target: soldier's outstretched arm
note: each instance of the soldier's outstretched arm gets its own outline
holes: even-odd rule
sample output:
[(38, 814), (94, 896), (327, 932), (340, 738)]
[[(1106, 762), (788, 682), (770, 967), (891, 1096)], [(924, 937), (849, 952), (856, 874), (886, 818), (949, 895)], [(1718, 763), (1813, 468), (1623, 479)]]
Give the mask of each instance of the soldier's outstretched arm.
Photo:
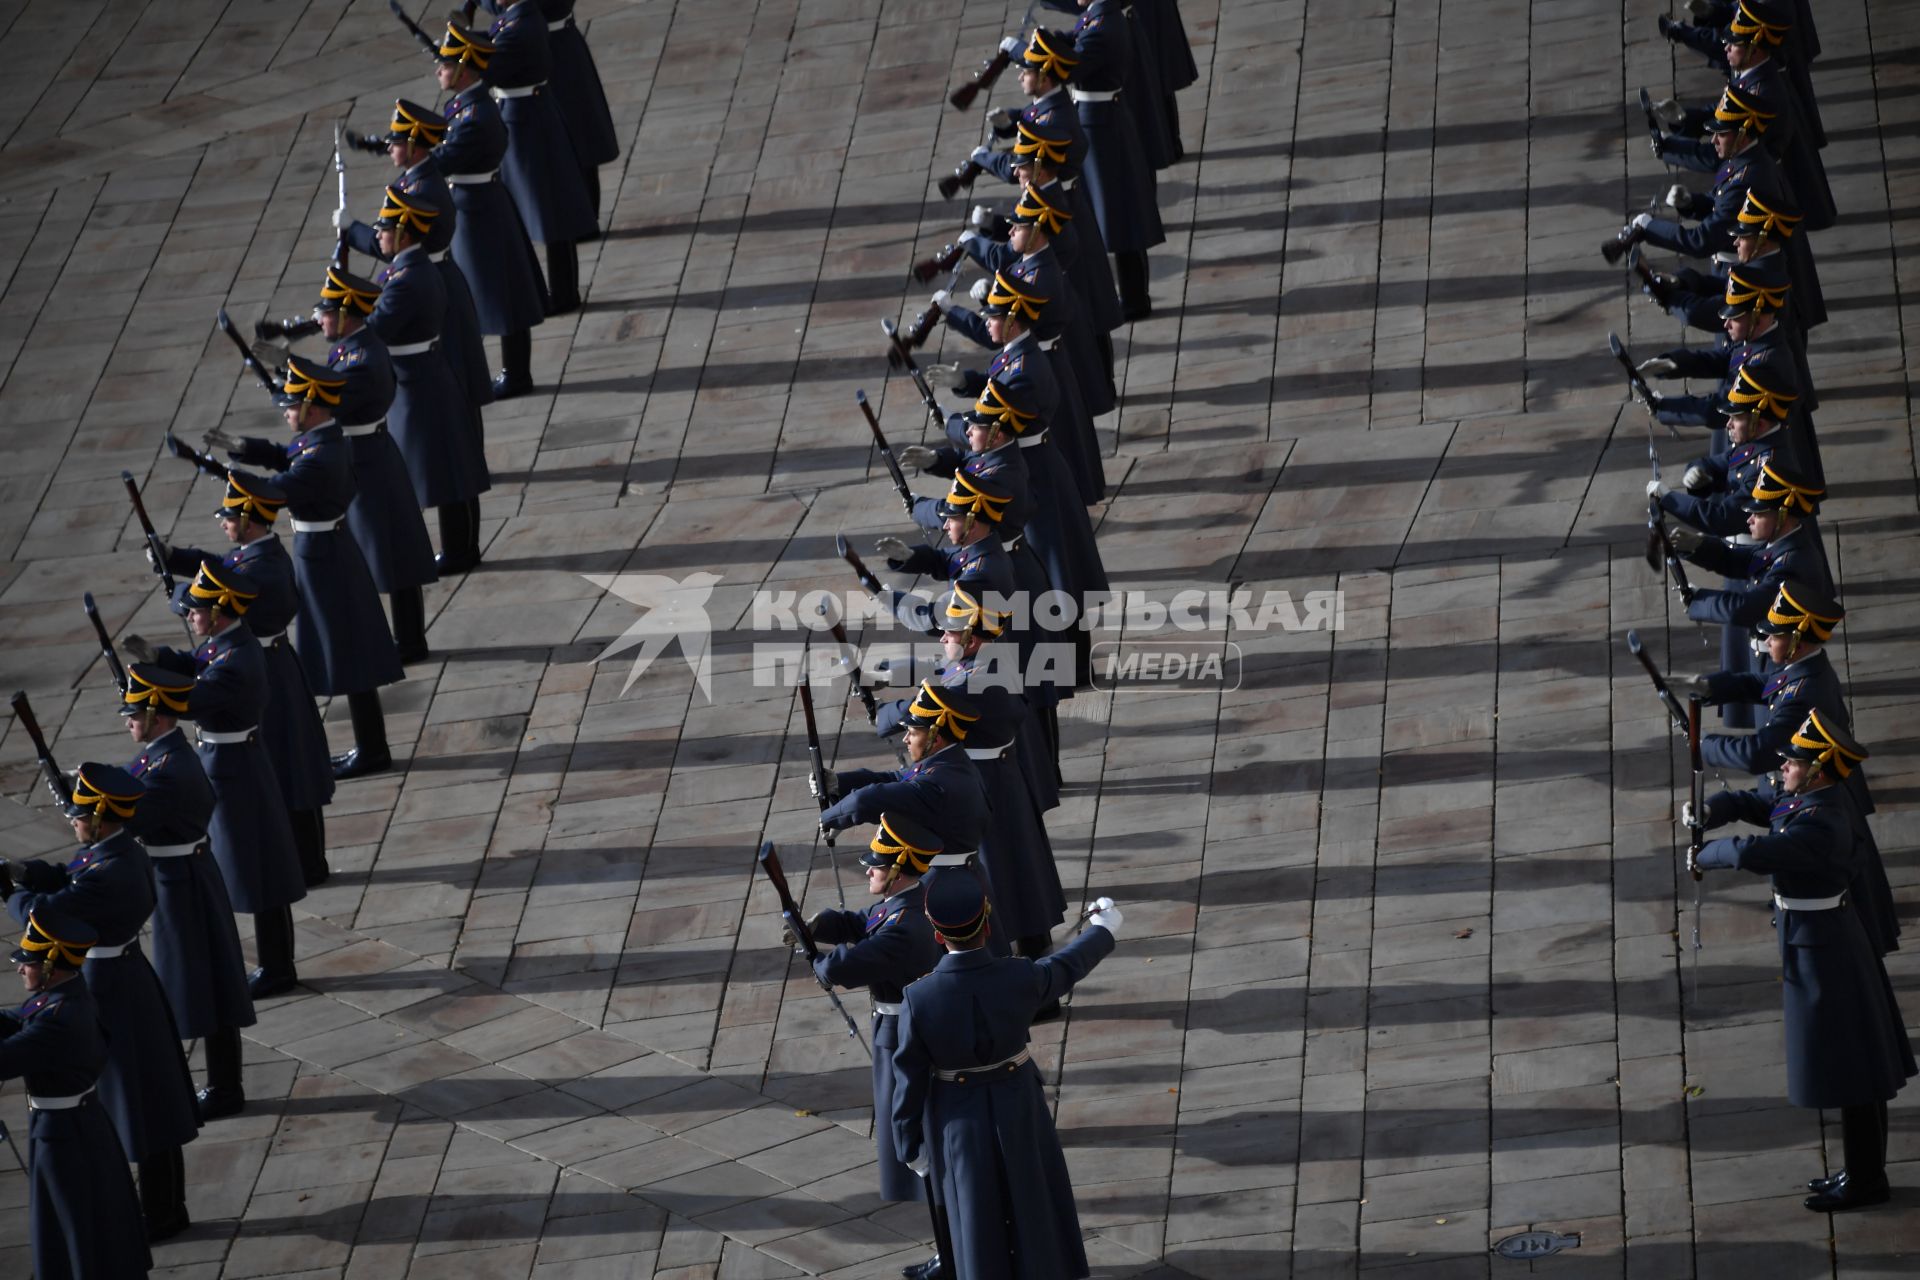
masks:
[(1035, 975), (1037, 1003), (1045, 1004), (1066, 994), (1115, 948), (1114, 935), (1103, 927), (1091, 926), (1083, 930), (1059, 950), (1041, 959), (1029, 961)]
[(1846, 872), (1852, 863), (1853, 843), (1844, 818), (1837, 811), (1830, 817), (1824, 809), (1816, 810), (1783, 832), (1713, 840), (1704, 846), (1698, 860), (1700, 866), (1743, 870), (1759, 874), (1783, 872)]
[(856, 941), (837, 947), (831, 952), (823, 955), (815, 967), (816, 975), (827, 982), (846, 988), (864, 987), (900, 973), (911, 957), (913, 941), (907, 928), (896, 924), (883, 926), (875, 932)]

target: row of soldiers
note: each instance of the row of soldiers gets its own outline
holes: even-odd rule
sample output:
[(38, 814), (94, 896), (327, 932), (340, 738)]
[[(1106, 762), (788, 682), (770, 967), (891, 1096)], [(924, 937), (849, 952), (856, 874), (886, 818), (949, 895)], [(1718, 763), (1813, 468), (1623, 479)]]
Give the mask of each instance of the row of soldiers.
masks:
[[(1151, 313), (1146, 252), (1164, 240), (1154, 174), (1182, 157), (1175, 94), (1198, 76), (1174, 0), (1090, 0), (1070, 29), (1037, 28), (1002, 41), (999, 61), (1016, 65), (1024, 103), (986, 110), (986, 142), (959, 169), (966, 182), (989, 174), (1015, 188), (1006, 205), (977, 204), (937, 265), (981, 268), (970, 308), (943, 287), (908, 337), (894, 334), (890, 358), (911, 366), (936, 441), (902, 448), (898, 462), (950, 484), (940, 499), (900, 494), (920, 539), (879, 538), (889, 571), (939, 582), (934, 602), (887, 587), (851, 555), (865, 587), (882, 596), (911, 631), (938, 638), (943, 658), (932, 674), (909, 673), (910, 697), (867, 704), (877, 734), (901, 737), (903, 768), (811, 773), (825, 842), (856, 826), (873, 832), (862, 861), (873, 906), (789, 921), (789, 939), (811, 955), (823, 986), (864, 987), (872, 994), (875, 1139), (882, 1198), (929, 1203), (937, 1254), (902, 1271), (911, 1280), (1061, 1279), (1089, 1274), (1069, 1176), (1028, 1041), (1031, 1024), (1060, 1017), (1069, 991), (1112, 948), (1123, 914), (1106, 898), (1087, 905), (1072, 940), (1054, 951), (1053, 932), (1068, 922), (1068, 905), (1045, 820), (1060, 801), (1058, 705), (1088, 682), (1087, 641), (1073, 610), (1109, 585), (1087, 510), (1106, 496), (1094, 419), (1116, 407), (1113, 331)], [(986, 360), (919, 368), (911, 352), (939, 324), (990, 352)], [(1050, 597), (1071, 602), (1062, 613), (1009, 605)], [(943, 408), (935, 388), (964, 395), (964, 408)]]
[[(80, 848), (70, 859), (0, 866), (0, 898), (27, 931), (14, 960), (32, 998), (0, 1025), (0, 1079), (24, 1075), (29, 1090), (33, 1245), (36, 1275), (115, 1279), (147, 1273), (149, 1245), (189, 1226), (182, 1149), (207, 1123), (245, 1108), (241, 1030), (255, 1022), (255, 1003), (295, 986), (293, 905), (327, 877), (323, 813), (338, 782), (392, 767), (379, 691), (427, 656), (423, 586), (479, 562), (479, 496), (489, 485), (480, 407), (530, 390), (531, 328), (579, 306), (577, 243), (598, 233), (599, 167), (619, 154), (612, 119), (569, 0), (488, 0), (492, 24), (475, 29), (473, 4), (429, 45), (443, 110), (401, 99), (383, 136), (339, 135), (342, 147), (384, 152), (400, 171), (367, 224), (335, 212), (338, 243), (310, 318), (259, 323), (259, 338), (290, 342), (318, 332), (330, 345), (324, 361), (256, 345), (245, 355), (269, 387), (290, 439), (207, 433), (204, 452), (168, 436), (169, 450), (221, 482), (218, 548), (148, 540), (147, 555), (191, 637), (184, 649), (130, 634), (105, 649), (135, 757), (124, 766), (87, 761), (68, 777), (41, 757)], [(350, 751), (330, 757), (315, 697), (345, 697), (355, 738)], [(234, 913), (251, 914), (258, 963), (248, 971)], [(181, 1041), (201, 1042), (207, 1081), (197, 1091)], [(490, 379), (482, 334), (500, 339), (502, 372)], [(371, 277), (347, 269), (355, 250), (382, 263)], [(436, 507), (441, 537), (436, 555), (421, 514)], [(546, 248), (545, 278), (531, 242)]]
[[(1635, 390), (1659, 423), (1712, 428), (1712, 444), (1674, 486), (1661, 477), (1649, 427), (1655, 475), (1648, 485), (1651, 560), (1663, 560), (1690, 620), (1721, 627), (1721, 670), (1667, 678), (1698, 704), (1719, 705), (1726, 733), (1699, 735), (1694, 709), (1696, 797), (1682, 808), (1694, 878), (1706, 870), (1736, 869), (1769, 876), (1780, 951), (1789, 1099), (1796, 1105), (1840, 1111), (1843, 1166), (1810, 1179), (1806, 1207), (1819, 1213), (1857, 1209), (1886, 1202), (1887, 1103), (1916, 1071), (1915, 1061), (1882, 957), (1897, 947), (1900, 930), (1887, 874), (1868, 819), (1874, 808), (1863, 765), (1868, 753), (1852, 733), (1846, 688), (1825, 649), (1844, 617), (1816, 520), (1828, 491), (1812, 417), (1819, 403), (1807, 356), (1807, 336), (1827, 318), (1807, 235), (1832, 225), (1836, 214), (1819, 155), (1824, 139), (1809, 68), (1820, 52), (1808, 9), (1754, 0), (1692, 0), (1690, 24), (1658, 20), (1668, 40), (1701, 53), (1727, 77), (1716, 102), (1696, 106), (1644, 94), (1655, 154), (1676, 167), (1714, 173), (1712, 192), (1698, 195), (1676, 182), (1664, 198), (1679, 220), (1640, 213), (1604, 248), (1610, 261), (1632, 252), (1644, 295), (1692, 328), (1724, 331), (1711, 346), (1679, 346), (1637, 364)], [(1644, 245), (1707, 261), (1705, 269), (1655, 271), (1638, 259)], [(1659, 394), (1646, 387), (1649, 377), (1712, 379), (1712, 395)], [(1754, 775), (1755, 786), (1704, 795), (1705, 769)], [(1720, 587), (1694, 587), (1681, 560), (1724, 576)], [(1707, 839), (1706, 832), (1737, 822), (1766, 832)]]

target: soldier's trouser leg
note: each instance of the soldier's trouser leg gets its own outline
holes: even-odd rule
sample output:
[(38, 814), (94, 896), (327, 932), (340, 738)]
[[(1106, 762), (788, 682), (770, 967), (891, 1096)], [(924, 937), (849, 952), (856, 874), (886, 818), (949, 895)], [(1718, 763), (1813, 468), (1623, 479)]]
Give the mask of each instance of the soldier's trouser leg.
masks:
[(1172, 151), (1172, 159), (1176, 162), (1183, 160), (1185, 155), (1184, 146), (1180, 137), (1179, 114), (1176, 95), (1172, 92), (1165, 92), (1164, 97), (1166, 118), (1169, 131)]
[(355, 745), (362, 759), (378, 763), (382, 769), (390, 764), (391, 756), (386, 734), (383, 711), (377, 689), (348, 695), (349, 711)]
[(1849, 1182), (1855, 1186), (1869, 1189), (1883, 1184), (1886, 1179), (1885, 1163), (1888, 1123), (1887, 1103), (1880, 1102), (1843, 1107), (1841, 1111), (1844, 1160)]
[(1148, 262), (1146, 251), (1114, 252), (1114, 273), (1124, 318), (1130, 321), (1145, 317), (1152, 312), (1148, 292)]
[(292, 981), (296, 975), (294, 956), (294, 932), (290, 906), (254, 914), (256, 947), (261, 972), (269, 979), (275, 981)]
[(602, 192), (599, 168), (593, 165), (583, 165), (581, 169), (583, 180), (588, 192), (590, 205), (597, 224), (599, 220), (602, 206)]
[(322, 809), (288, 810), (294, 842), (304, 881), (309, 888), (325, 882), (331, 873), (326, 860), (324, 819)]
[(546, 244), (547, 276), (550, 297), (548, 315), (560, 315), (576, 310), (580, 304), (578, 285), (578, 257), (576, 245), (572, 242), (555, 242)]
[(393, 635), (402, 662), (416, 662), (426, 658), (428, 651), (425, 630), (425, 618), (423, 588), (416, 586), (389, 593)]
[(166, 1239), (184, 1230), (190, 1225), (185, 1202), (184, 1158), (177, 1146), (138, 1162), (138, 1185), (149, 1241)]
[(1115, 350), (1111, 334), (1106, 332), (1096, 332), (1095, 337), (1096, 349), (1101, 360), (1109, 387), (1117, 393), (1118, 389), (1114, 379), (1115, 369)]
[(207, 1089), (238, 1098), (244, 1096), (241, 1037), (238, 1028), (223, 1027), (208, 1035), (203, 1042), (206, 1065)]

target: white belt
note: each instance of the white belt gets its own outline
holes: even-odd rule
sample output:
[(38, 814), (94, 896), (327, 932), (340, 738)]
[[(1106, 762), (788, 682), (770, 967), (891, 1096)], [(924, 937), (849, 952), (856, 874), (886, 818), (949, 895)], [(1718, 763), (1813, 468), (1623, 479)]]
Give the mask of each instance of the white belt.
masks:
[(202, 846), (202, 842), (197, 841), (192, 843), (168, 845), (147, 845), (146, 850), (149, 858), (167, 858), (189, 856)]
[(496, 178), (498, 170), (480, 174), (476, 173), (444, 174), (445, 180), (451, 185), (475, 185), (484, 184), (492, 181)]
[(1070, 191), (1074, 190), (1077, 185), (1078, 180), (1077, 176), (1070, 178), (1060, 178), (1059, 180), (1061, 185), (1064, 190)]
[(234, 731), (211, 731), (199, 728), (197, 735), (199, 743), (203, 745), (226, 745), (246, 742), (257, 730), (256, 726)]
[(342, 428), (343, 435), (349, 438), (366, 437), (378, 433), (385, 424), (377, 423), (347, 427)]
[(873, 1000), (873, 1010), (876, 1015), (888, 1015), (897, 1016), (901, 1013), (903, 1006), (901, 1002), (888, 1002)]
[(327, 521), (306, 521), (295, 518), (291, 522), (293, 530), (297, 533), (327, 533), (333, 531), (343, 522), (339, 519)]
[(975, 760), (996, 760), (1005, 756), (1011, 746), (1004, 746), (996, 748), (963, 748), (968, 758)]
[(440, 263), (446, 260), (451, 250), (443, 250), (436, 253), (428, 253), (429, 260), (435, 263)]
[(1816, 898), (1787, 898), (1775, 893), (1773, 900), (1776, 908), (1782, 910), (1805, 911), (1820, 911), (1836, 909), (1845, 903), (1845, 893), (1828, 897)]
[(1044, 442), (1046, 438), (1046, 431), (1024, 434), (1016, 438), (1019, 448), (1028, 448), (1035, 447)]
[(1054, 339), (1038, 340), (1038, 345), (1042, 351), (1051, 352), (1058, 346), (1061, 340), (1057, 335)]
[(283, 631), (269, 634), (256, 634), (256, 638), (263, 646), (278, 642), (286, 635), (284, 628)]
[(388, 348), (389, 354), (393, 356), (407, 356), (423, 354), (431, 351), (437, 339), (437, 334), (434, 339), (430, 339), (423, 342), (402, 344), (390, 344)]
[(531, 96), (547, 83), (543, 81), (533, 85), (509, 88), (497, 87), (490, 87), (488, 91), (489, 95), (498, 101)]
[(939, 867), (948, 866), (955, 867), (971, 865), (973, 858), (973, 853), (941, 853), (933, 856), (929, 865), (933, 867)]
[(55, 1111), (76, 1109), (94, 1093), (94, 1089), (90, 1087), (80, 1095), (62, 1096), (42, 1096), (28, 1095), (29, 1108), (36, 1111)]
[(1088, 90), (1070, 87), (1068, 91), (1071, 99), (1074, 103), (1100, 102), (1111, 101), (1117, 98), (1120, 92), (1119, 90), (1104, 91)]
[(133, 942), (114, 945), (96, 945), (88, 949), (87, 959), (98, 959), (117, 958), (123, 955)]
[(963, 1079), (967, 1077), (1019, 1066), (1030, 1060), (1030, 1052), (1025, 1048), (1010, 1057), (994, 1063), (954, 1070), (935, 1070), (936, 1079), (949, 1082)]

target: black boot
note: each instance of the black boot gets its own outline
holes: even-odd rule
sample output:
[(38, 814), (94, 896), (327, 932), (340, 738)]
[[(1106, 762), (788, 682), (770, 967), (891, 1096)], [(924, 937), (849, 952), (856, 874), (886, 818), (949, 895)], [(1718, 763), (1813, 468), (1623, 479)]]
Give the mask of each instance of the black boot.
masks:
[(241, 1038), (237, 1028), (220, 1028), (204, 1038), (203, 1045), (206, 1062), (207, 1084), (195, 1094), (201, 1123), (239, 1113), (245, 1106), (243, 1079)]
[(1114, 274), (1125, 320), (1131, 322), (1146, 318), (1152, 311), (1148, 290), (1149, 272), (1146, 251), (1127, 251), (1114, 253)]
[(940, 1255), (936, 1253), (924, 1262), (901, 1268), (901, 1274), (908, 1280), (952, 1280), (953, 1273)]
[(400, 659), (403, 664), (410, 665), (425, 661), (429, 652), (425, 634), (424, 590), (416, 586), (389, 593), (389, 600), (393, 634)]
[(564, 315), (578, 309), (581, 300), (578, 288), (578, 259), (576, 245), (572, 242), (555, 242), (546, 244), (547, 276), (550, 297), (547, 315), (552, 316)]
[(435, 558), (437, 571), (443, 576), (468, 573), (474, 566), (475, 557), (473, 549), (477, 544), (477, 531), (472, 527), (472, 514), (474, 507), (464, 500), (440, 504), (436, 509), (440, 531), (442, 548)]
[(305, 884), (312, 888), (326, 881), (331, 873), (326, 860), (323, 810), (316, 808), (303, 810), (289, 810), (289, 817), (293, 832), (295, 846)]
[(493, 396), (496, 401), (511, 398), (530, 393), (534, 388), (530, 372), (531, 348), (531, 332), (528, 328), (501, 336), (502, 371), (493, 381)]
[(477, 496), (467, 502), (468, 511), (467, 532), (468, 537), (467, 548), (468, 559), (473, 566), (477, 567), (481, 561), (480, 530), (480, 517), (481, 513), (480, 500)]
[(149, 1243), (168, 1239), (179, 1234), (191, 1225), (185, 1202), (184, 1160), (180, 1147), (176, 1146), (153, 1154), (138, 1162), (138, 1185)]
[(1842, 1107), (1841, 1114), (1845, 1170), (1805, 1200), (1805, 1207), (1816, 1212), (1842, 1212), (1886, 1203), (1890, 1197), (1890, 1188), (1884, 1167), (1888, 1120), (1886, 1103), (1878, 1102)]
[(391, 767), (391, 757), (385, 731), (384, 716), (377, 689), (347, 695), (355, 745), (351, 750), (332, 759), (333, 773), (338, 781), (384, 771)]
[(254, 914), (256, 949), (260, 966), (249, 975), (249, 991), (252, 999), (259, 1000), (290, 991), (297, 981), (294, 957), (294, 932), (290, 906)]

